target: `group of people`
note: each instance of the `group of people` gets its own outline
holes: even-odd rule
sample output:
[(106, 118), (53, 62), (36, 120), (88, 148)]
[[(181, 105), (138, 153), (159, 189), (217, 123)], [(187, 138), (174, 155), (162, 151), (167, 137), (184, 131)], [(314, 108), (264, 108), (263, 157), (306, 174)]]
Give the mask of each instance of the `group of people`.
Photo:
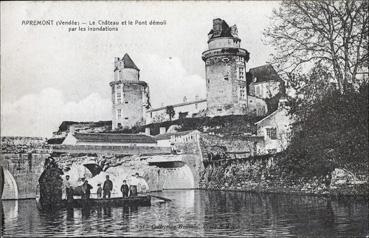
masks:
[[(142, 184), (140, 184), (139, 174), (137, 173), (136, 172), (135, 176), (130, 179), (130, 184), (128, 185), (126, 180), (123, 180), (123, 184), (122, 184), (120, 189), (123, 198), (132, 197), (137, 196), (137, 187)], [(110, 180), (109, 175), (106, 175), (106, 179), (104, 182), (103, 186), (101, 188), (101, 184), (98, 184), (97, 193), (97, 198), (110, 198), (113, 188), (113, 182)], [(82, 177), (81, 194), (81, 198), (84, 199), (89, 199), (91, 194), (91, 191), (93, 187), (87, 182), (89, 181), (83, 178)], [(71, 200), (73, 199), (73, 195), (75, 195), (75, 191), (73, 189), (69, 180), (71, 176), (67, 175), (65, 181), (64, 185), (66, 190), (66, 196), (67, 200)]]

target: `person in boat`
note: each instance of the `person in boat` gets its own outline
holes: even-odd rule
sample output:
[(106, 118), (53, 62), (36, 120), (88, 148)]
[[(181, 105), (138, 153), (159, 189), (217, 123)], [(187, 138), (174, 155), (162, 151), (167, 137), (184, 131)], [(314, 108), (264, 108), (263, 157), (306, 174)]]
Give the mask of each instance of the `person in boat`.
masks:
[(88, 182), (88, 180), (85, 180), (83, 185), (82, 186), (83, 196), (82, 194), (82, 199), (89, 199), (90, 197), (92, 187), (93, 188)]
[(102, 190), (100, 182), (97, 186), (98, 186), (97, 191), (97, 198), (101, 198), (102, 196)]
[(137, 188), (139, 184), (139, 173), (136, 173), (135, 176), (132, 177), (130, 183), (130, 197), (138, 196), (137, 195)]
[(68, 201), (73, 200), (73, 191), (69, 178), (70, 180), (70, 176), (68, 175), (66, 175), (64, 183), (66, 194), (66, 198)]
[(128, 197), (129, 189), (128, 184), (127, 186), (126, 180), (123, 180), (123, 183), (121, 187), (121, 190), (123, 198), (127, 198)]
[(109, 175), (106, 175), (106, 179), (103, 185), (103, 198), (110, 198), (111, 196), (111, 192), (113, 188), (113, 184), (111, 180), (109, 179)]

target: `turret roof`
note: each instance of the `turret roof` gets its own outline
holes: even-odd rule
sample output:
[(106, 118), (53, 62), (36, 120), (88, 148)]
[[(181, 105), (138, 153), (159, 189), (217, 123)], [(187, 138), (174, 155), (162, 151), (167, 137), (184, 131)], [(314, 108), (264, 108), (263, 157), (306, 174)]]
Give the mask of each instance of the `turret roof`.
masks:
[(126, 53), (123, 57), (122, 59), (124, 63), (124, 68), (130, 68), (135, 69), (139, 71), (140, 70), (135, 64), (129, 55)]

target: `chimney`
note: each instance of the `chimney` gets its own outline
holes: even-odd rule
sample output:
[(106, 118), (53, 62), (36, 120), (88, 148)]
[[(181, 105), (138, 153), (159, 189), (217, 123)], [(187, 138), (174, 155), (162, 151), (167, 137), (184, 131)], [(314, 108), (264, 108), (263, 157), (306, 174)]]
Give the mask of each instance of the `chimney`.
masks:
[(146, 128), (145, 129), (145, 135), (150, 136), (150, 128), (148, 127)]
[(214, 36), (220, 36), (222, 29), (222, 22), (223, 20), (219, 18), (215, 18), (217, 19), (213, 19), (213, 32)]
[(160, 127), (160, 134), (165, 134), (166, 132), (166, 128), (164, 127)]
[(70, 125), (69, 128), (69, 133), (74, 134), (75, 132), (75, 125)]

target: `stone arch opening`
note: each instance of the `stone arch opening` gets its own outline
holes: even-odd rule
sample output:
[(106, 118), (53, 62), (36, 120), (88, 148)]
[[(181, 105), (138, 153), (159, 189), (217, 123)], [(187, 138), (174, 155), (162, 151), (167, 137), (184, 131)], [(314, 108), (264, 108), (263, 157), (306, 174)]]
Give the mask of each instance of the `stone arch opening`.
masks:
[(191, 169), (187, 164), (183, 165), (183, 166), (170, 169), (166, 169), (166, 177), (165, 181), (163, 185), (163, 189), (191, 189), (195, 188), (195, 181), (193, 173)]
[(18, 199), (19, 195), (18, 186), (16, 181), (14, 177), (10, 172), (8, 169), (3, 168), (2, 170), (3, 172), (3, 184), (1, 185), (3, 189), (2, 190), (1, 199), (6, 200)]

